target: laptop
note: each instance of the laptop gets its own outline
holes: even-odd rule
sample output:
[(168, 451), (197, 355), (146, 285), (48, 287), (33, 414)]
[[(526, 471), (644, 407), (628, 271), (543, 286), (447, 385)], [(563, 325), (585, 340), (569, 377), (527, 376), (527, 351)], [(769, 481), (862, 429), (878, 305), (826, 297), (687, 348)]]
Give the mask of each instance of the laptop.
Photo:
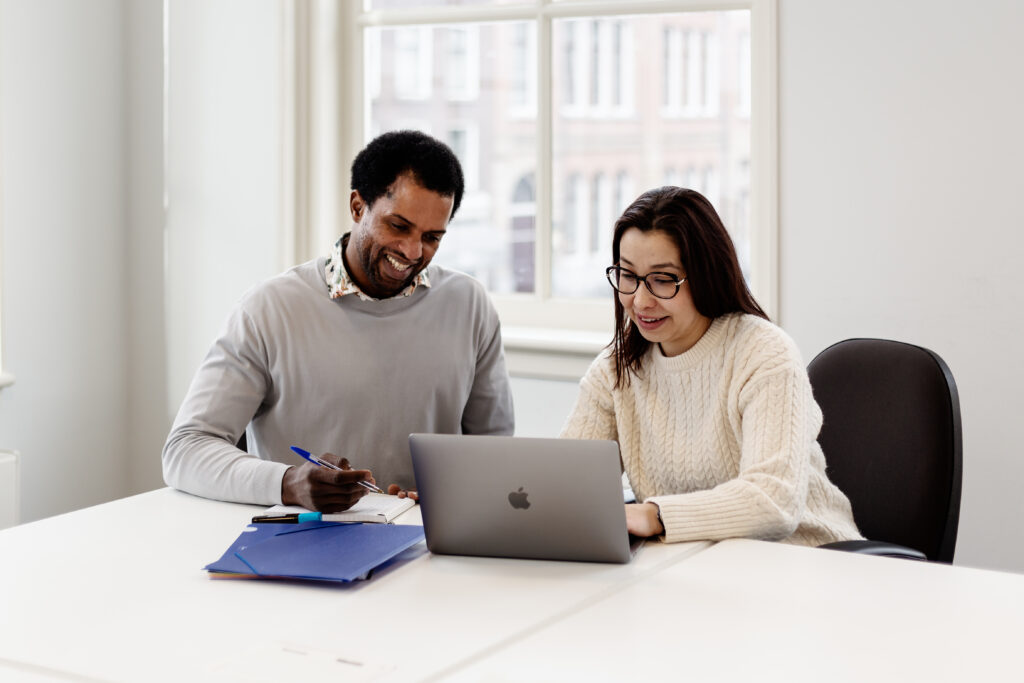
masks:
[(613, 441), (467, 435), (411, 434), (409, 442), (427, 546), (432, 553), (515, 558), (628, 563), (633, 551), (626, 525), (618, 444)]

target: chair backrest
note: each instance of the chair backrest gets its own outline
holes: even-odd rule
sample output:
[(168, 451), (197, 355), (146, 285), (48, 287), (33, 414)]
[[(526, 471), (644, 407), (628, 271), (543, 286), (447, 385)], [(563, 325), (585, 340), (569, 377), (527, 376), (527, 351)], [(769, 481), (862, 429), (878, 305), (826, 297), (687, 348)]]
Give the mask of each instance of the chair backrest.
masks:
[(857, 525), (867, 539), (899, 544), (920, 550), (932, 561), (952, 562), (958, 529), (962, 471), (962, 434), (958, 392), (947, 364), (934, 352), (915, 345), (880, 339), (848, 339), (828, 347), (813, 359), (807, 368), (814, 395), (825, 417), (818, 441), (824, 451), (829, 478), (849, 497)]

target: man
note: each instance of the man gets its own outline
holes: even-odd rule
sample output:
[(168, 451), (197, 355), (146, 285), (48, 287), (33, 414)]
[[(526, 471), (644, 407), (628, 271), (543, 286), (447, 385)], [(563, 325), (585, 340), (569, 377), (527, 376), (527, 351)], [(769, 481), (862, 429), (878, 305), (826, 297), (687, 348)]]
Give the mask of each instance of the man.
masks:
[[(513, 410), (497, 315), (483, 287), (468, 276), (430, 263), (463, 196), (464, 181), (458, 160), (447, 146), (417, 131), (381, 134), (353, 161), (350, 206), (353, 228), (336, 242), (330, 254), (295, 267), (258, 286), (244, 296), (196, 374), (163, 449), (164, 479), (172, 487), (210, 498), (258, 504), (297, 504), (320, 511), (340, 511), (353, 505), (367, 490), (358, 482), (378, 478), (401, 491), (415, 488), (408, 447), (411, 432), (512, 434)], [(289, 449), (294, 444), (343, 468), (339, 471), (304, 462)], [(247, 453), (235, 447), (243, 432), (247, 437)], [(369, 469), (351, 470), (349, 462)]]

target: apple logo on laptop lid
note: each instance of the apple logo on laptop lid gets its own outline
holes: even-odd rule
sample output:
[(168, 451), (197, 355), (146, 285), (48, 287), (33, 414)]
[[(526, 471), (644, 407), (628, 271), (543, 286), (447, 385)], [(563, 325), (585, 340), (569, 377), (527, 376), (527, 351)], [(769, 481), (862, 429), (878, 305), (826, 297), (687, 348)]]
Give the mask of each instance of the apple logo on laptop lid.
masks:
[(510, 492), (508, 495), (508, 499), (512, 507), (516, 509), (528, 509), (531, 504), (527, 498), (529, 492), (524, 492), (524, 487), (519, 487), (518, 491)]

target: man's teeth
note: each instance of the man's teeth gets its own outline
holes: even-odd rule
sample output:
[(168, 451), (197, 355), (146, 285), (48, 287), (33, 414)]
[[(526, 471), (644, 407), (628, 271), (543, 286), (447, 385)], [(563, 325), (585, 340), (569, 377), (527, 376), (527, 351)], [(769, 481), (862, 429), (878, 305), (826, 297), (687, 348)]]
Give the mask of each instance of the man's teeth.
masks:
[(403, 271), (409, 268), (412, 264), (403, 264), (398, 261), (389, 255), (385, 256), (388, 261), (396, 270)]

